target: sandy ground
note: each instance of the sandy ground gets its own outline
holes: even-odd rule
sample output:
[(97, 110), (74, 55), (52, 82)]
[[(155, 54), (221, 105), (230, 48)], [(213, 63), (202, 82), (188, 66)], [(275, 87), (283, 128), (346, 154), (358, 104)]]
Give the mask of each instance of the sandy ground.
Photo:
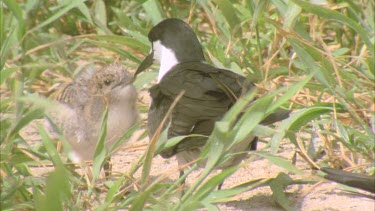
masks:
[[(356, 195), (342, 189), (338, 184), (323, 180), (320, 184), (306, 185), (295, 185), (288, 187), (287, 194), (292, 206), (295, 210), (352, 210), (375, 210), (375, 200), (367, 198), (362, 196)], [(262, 210), (266, 211), (279, 210), (283, 210), (274, 201), (272, 197), (272, 190), (268, 187), (262, 187), (248, 191), (234, 197), (232, 201), (218, 205), (220, 210)], [(225, 181), (223, 189), (229, 188), (254, 179), (259, 178), (276, 177), (279, 172), (284, 170), (279, 167), (272, 164), (266, 159), (259, 158), (239, 170)], [(178, 178), (177, 161), (173, 158), (167, 160), (158, 156), (154, 158), (151, 175), (156, 177), (171, 171), (177, 172), (169, 178), (173, 180)], [(126, 171), (126, 167), (123, 162), (130, 164), (132, 159), (137, 159), (142, 156), (143, 150), (129, 152), (125, 151), (120, 151), (113, 157), (114, 165), (114, 170), (121, 172)], [(287, 144), (279, 155), (287, 157), (293, 153), (293, 145)], [(303, 169), (304, 161), (297, 159), (297, 165), (299, 169)], [(189, 177), (187, 183), (189, 186), (194, 180), (194, 174)], [(305, 172), (311, 172), (306, 168)]]
[[(286, 192), (292, 207), (296, 210), (329, 210), (352, 211), (370, 211), (375, 210), (375, 200), (366, 197), (362, 195), (356, 194), (343, 190), (341, 185), (331, 182), (323, 180), (319, 183), (310, 185), (295, 185), (288, 187)], [(272, 190), (268, 187), (261, 187), (240, 194), (234, 197), (231, 201), (218, 205), (219, 210), (256, 210), (265, 211), (282, 210), (282, 208), (275, 203), (272, 197)], [(275, 177), (282, 169), (270, 163), (265, 159), (259, 158), (240, 169), (226, 180), (224, 184), (223, 190), (257, 178)], [(148, 139), (139, 140), (131, 140), (112, 157), (113, 169), (113, 174), (116, 175), (129, 171), (131, 165), (141, 157), (146, 149)], [(151, 178), (155, 178), (166, 173), (176, 172), (169, 177), (170, 180), (176, 180), (178, 176), (177, 162), (175, 158), (168, 159), (164, 159), (157, 155), (153, 161), (151, 174)], [(39, 135), (32, 125), (22, 135), (33, 142), (38, 142)], [(282, 146), (282, 150), (278, 155), (290, 159), (294, 149), (292, 144), (286, 143)], [(298, 159), (296, 166), (311, 175), (311, 171), (303, 160)], [(198, 172), (188, 177), (187, 185), (191, 184), (199, 173)], [(39, 168), (34, 170), (39, 174), (47, 170)], [(140, 177), (140, 172), (136, 172), (135, 177)], [(373, 195), (361, 191), (359, 192), (374, 197)]]

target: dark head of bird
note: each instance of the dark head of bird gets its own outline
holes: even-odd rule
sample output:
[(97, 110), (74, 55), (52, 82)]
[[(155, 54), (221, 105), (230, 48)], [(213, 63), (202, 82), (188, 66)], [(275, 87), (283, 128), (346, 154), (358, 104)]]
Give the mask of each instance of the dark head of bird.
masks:
[(162, 50), (168, 49), (175, 57), (177, 63), (190, 62), (196, 61), (197, 62), (205, 61), (205, 60), (201, 45), (196, 35), (191, 27), (186, 23), (179, 19), (171, 18), (162, 21), (151, 29), (148, 35), (149, 40), (152, 44), (152, 48), (150, 54), (146, 57), (138, 68), (135, 74), (136, 75), (148, 68), (156, 60), (161, 62), (163, 56)]

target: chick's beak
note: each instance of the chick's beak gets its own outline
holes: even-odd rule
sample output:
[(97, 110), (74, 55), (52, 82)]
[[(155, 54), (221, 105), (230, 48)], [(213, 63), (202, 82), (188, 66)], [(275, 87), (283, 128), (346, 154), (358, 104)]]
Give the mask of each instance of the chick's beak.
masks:
[(133, 76), (129, 76), (127, 77), (126, 77), (117, 84), (112, 87), (112, 90), (118, 88), (122, 89), (123, 88), (124, 88), (129, 85), (132, 85), (135, 80), (135, 76), (131, 77)]
[(135, 78), (139, 73), (140, 73), (152, 65), (154, 60), (154, 53), (152, 50), (151, 52), (142, 62), (136, 71), (134, 75)]

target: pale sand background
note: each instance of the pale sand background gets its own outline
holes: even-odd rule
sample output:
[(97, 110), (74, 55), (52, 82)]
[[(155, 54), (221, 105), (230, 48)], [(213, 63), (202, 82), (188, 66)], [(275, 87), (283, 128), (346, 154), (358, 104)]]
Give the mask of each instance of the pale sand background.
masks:
[[(328, 210), (351, 211), (371, 211), (375, 210), (375, 200), (358, 195), (354, 195), (342, 189), (340, 185), (328, 181), (324, 181), (319, 184), (311, 185), (294, 185), (287, 188), (287, 194), (292, 207), (298, 210)], [(282, 210), (273, 200), (271, 195), (272, 193), (269, 187), (263, 187), (248, 191), (234, 197), (231, 201), (218, 205), (220, 210), (254, 210), (267, 211)], [(239, 170), (225, 181), (223, 189), (229, 188), (257, 178), (275, 177), (282, 169), (270, 163), (265, 159), (258, 158)], [(112, 157), (114, 177), (127, 172), (133, 163), (138, 161), (145, 151), (149, 139), (137, 140), (137, 134), (132, 140), (129, 140), (128, 144), (124, 146)], [(174, 172), (168, 179), (173, 181), (177, 179), (178, 175), (177, 162), (174, 157), (167, 160), (157, 156), (153, 159), (151, 178), (154, 179), (163, 174)], [(34, 143), (40, 140), (35, 127), (31, 125), (23, 131), (23, 136), (27, 138)], [(290, 159), (293, 153), (294, 149), (292, 144), (285, 142), (282, 146), (278, 155)], [(305, 171), (308, 175), (313, 174), (309, 167), (304, 161), (299, 158), (296, 165), (301, 170)], [(198, 170), (188, 177), (187, 185), (191, 184), (199, 174)], [(49, 170), (41, 168), (37, 168), (32, 171), (39, 175)], [(139, 170), (135, 175), (136, 179), (140, 177)], [(262, 143), (259, 147), (262, 148)]]

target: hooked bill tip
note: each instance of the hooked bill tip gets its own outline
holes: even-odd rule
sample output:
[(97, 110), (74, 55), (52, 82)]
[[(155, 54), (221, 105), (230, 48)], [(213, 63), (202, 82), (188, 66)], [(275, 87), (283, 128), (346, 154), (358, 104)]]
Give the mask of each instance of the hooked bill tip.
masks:
[(153, 63), (154, 58), (153, 57), (153, 52), (151, 52), (142, 62), (137, 69), (134, 75), (135, 78), (139, 73), (140, 73), (152, 65)]

